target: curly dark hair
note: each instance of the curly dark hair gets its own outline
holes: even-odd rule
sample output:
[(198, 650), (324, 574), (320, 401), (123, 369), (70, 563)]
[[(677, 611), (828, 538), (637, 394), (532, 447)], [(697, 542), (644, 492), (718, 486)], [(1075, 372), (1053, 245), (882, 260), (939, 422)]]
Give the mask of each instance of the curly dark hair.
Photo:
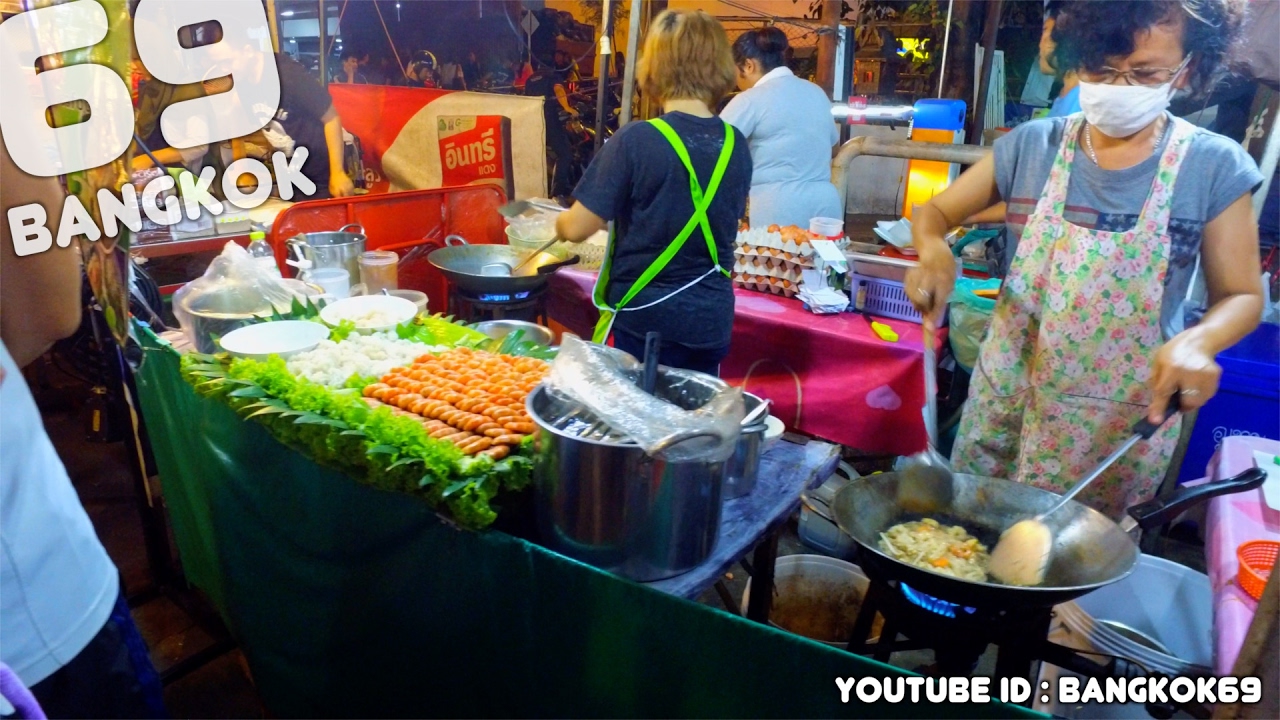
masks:
[(1100, 72), (1108, 57), (1125, 56), (1134, 52), (1136, 34), (1160, 24), (1184, 23), (1183, 44), (1185, 51), (1194, 55), (1190, 70), (1190, 91), (1197, 96), (1207, 95), (1221, 76), (1219, 72), (1239, 37), (1245, 4), (1243, 0), (1070, 0), (1057, 6), (1058, 15), (1052, 34), (1055, 45), (1053, 65), (1060, 68), (1082, 68), (1091, 72)]

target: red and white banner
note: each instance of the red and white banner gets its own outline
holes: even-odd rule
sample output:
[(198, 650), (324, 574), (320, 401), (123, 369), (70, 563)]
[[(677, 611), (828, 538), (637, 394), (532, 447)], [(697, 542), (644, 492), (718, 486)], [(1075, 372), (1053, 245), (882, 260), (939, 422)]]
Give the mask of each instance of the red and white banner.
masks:
[[(372, 193), (435, 188), (454, 185), (512, 180), (516, 198), (545, 196), (547, 175), (543, 98), (402, 87), (334, 84), (328, 87), (344, 128), (361, 140), (367, 185)], [(503, 126), (509, 122), (509, 153), (505, 152)], [(493, 142), (493, 157), (485, 161), (487, 139)], [(504, 155), (510, 157), (510, 167), (505, 166)]]

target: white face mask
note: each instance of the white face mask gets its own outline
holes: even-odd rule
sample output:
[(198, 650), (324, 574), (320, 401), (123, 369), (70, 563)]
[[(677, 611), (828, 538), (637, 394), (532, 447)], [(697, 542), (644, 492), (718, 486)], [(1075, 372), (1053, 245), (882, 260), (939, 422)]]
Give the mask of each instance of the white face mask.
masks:
[(1152, 122), (1164, 112), (1169, 105), (1173, 94), (1173, 80), (1166, 84), (1154, 86), (1102, 84), (1081, 81), (1079, 97), (1081, 108), (1088, 123), (1107, 136), (1114, 138), (1123, 138), (1134, 134)]

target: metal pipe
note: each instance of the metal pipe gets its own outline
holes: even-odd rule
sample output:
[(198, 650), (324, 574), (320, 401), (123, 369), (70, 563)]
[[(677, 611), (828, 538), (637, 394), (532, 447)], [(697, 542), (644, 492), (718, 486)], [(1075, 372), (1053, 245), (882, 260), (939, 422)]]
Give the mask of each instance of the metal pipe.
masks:
[(954, 5), (955, 0), (948, 0), (948, 5), (946, 22), (943, 41), (942, 52), (939, 75), (938, 98), (942, 98), (948, 51)]
[(320, 81), (323, 86), (327, 86), (329, 82), (327, 70), (326, 35), (327, 35), (326, 0), (318, 0), (318, 27), (319, 49), (319, 65)]
[(642, 10), (642, 2), (638, 0), (631, 0), (627, 45), (627, 52), (625, 60), (624, 79), (620, 112), (619, 128), (629, 123), (632, 118), (632, 109), (634, 104), (636, 60), (638, 51)]
[(851, 139), (841, 147), (832, 163), (832, 181), (838, 192), (842, 208), (846, 200), (848, 180), (848, 167), (852, 160), (863, 155), (894, 158), (927, 160), (972, 165), (991, 153), (991, 148), (973, 145), (924, 142), (905, 140), (892, 140), (869, 136), (860, 136)]
[(599, 43), (599, 58), (597, 74), (597, 100), (594, 149), (598, 151), (603, 144), (605, 127), (606, 93), (610, 92), (610, 69), (612, 54), (612, 0), (604, 0), (602, 8), (602, 24), (601, 37)]
[(979, 83), (979, 93), (976, 101), (969, 139), (979, 143), (983, 143), (983, 132), (985, 128), (985, 117), (988, 101), (998, 28), (1001, 15), (1002, 0), (987, 0), (987, 10), (982, 41), (983, 55)]

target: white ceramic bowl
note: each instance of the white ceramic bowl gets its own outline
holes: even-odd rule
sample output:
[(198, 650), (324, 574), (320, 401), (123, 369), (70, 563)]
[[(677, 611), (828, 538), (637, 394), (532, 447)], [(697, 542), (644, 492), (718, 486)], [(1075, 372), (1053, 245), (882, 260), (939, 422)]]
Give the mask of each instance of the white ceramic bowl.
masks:
[(766, 428), (761, 449), (762, 453), (769, 449), (780, 440), (785, 431), (785, 424), (779, 419), (769, 414), (765, 419)]
[(286, 320), (258, 323), (239, 328), (222, 337), (219, 341), (224, 350), (236, 356), (259, 360), (264, 360), (273, 354), (284, 358), (313, 349), (328, 336), (331, 329), (320, 323), (302, 320)]
[[(356, 323), (356, 331), (363, 333), (369, 333), (394, 329), (398, 325), (414, 318), (418, 312), (417, 305), (412, 301), (396, 296), (378, 294), (354, 297), (338, 300), (327, 305), (321, 311), (320, 316), (325, 323), (335, 327), (345, 320), (350, 320)], [(375, 325), (357, 319), (374, 312), (384, 314), (388, 320)]]

